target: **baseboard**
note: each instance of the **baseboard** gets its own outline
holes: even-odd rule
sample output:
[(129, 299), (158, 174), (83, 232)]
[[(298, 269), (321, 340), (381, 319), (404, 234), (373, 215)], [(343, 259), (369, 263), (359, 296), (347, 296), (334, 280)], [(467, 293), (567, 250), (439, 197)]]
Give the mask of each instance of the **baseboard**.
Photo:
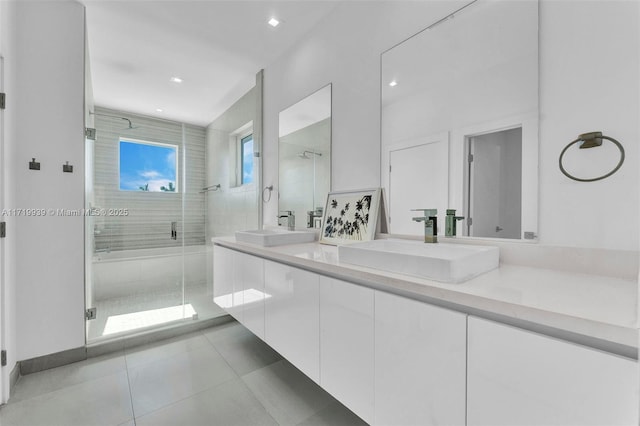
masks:
[(20, 362), (17, 362), (14, 367), (11, 371), (9, 377), (9, 389), (10, 391), (9, 396), (11, 393), (11, 391), (14, 387), (18, 380), (20, 376)]
[(82, 347), (75, 348), (63, 351), (42, 356), (20, 361), (20, 375), (25, 375), (69, 364), (75, 362), (83, 360), (87, 358), (86, 347), (82, 346)]

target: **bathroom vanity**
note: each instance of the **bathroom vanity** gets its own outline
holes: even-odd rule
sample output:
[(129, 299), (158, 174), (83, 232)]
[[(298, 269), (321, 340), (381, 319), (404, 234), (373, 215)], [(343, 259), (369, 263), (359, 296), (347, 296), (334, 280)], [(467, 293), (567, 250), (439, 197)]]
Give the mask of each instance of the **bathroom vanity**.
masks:
[(328, 392), (370, 424), (384, 425), (579, 424), (637, 424), (639, 405), (636, 314), (636, 280), (508, 264), (459, 284), (449, 284), (339, 262), (337, 247), (311, 243), (266, 247), (238, 242), (231, 238), (214, 238), (214, 301)]

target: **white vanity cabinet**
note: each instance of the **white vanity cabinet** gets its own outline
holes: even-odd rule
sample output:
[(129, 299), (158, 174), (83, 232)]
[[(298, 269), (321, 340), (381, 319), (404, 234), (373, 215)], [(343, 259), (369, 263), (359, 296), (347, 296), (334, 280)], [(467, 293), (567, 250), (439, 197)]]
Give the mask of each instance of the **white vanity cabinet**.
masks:
[(265, 327), (264, 318), (264, 259), (242, 253), (237, 253), (235, 263), (236, 273), (241, 283), (243, 303), (242, 306), (242, 324), (257, 336), (263, 340), (265, 339), (264, 332)]
[(506, 325), (469, 316), (468, 327), (468, 426), (483, 425), (638, 425), (638, 363), (629, 359)]
[(214, 250), (214, 301), (304, 373), (368, 423), (376, 425), (639, 425), (640, 391), (638, 362), (624, 357), (420, 301), (326, 276), (296, 267), (215, 245)]
[(224, 309), (257, 336), (264, 340), (264, 260), (258, 257), (224, 248), (219, 246), (214, 246), (214, 302)]
[(214, 264), (213, 273), (214, 284), (213, 293), (213, 299), (215, 303), (224, 309), (237, 320), (242, 323), (243, 298), (242, 289), (242, 284), (238, 276), (239, 264), (237, 260), (241, 253), (225, 248), (218, 246), (214, 246), (214, 254), (213, 260)]
[(368, 423), (372, 425), (374, 414), (374, 289), (323, 276), (320, 277), (320, 384), (323, 388)]
[(375, 290), (375, 425), (465, 425), (466, 374), (466, 315), (417, 301)]
[(264, 259), (265, 305), (265, 341), (285, 358), (318, 384), (320, 379), (319, 350), (319, 275), (314, 273)]

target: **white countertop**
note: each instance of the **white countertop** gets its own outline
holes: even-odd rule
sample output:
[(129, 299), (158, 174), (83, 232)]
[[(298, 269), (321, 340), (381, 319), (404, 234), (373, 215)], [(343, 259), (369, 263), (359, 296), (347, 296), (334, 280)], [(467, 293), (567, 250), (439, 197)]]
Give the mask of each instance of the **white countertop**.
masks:
[(511, 319), (514, 325), (524, 322), (617, 345), (638, 348), (637, 311), (637, 293), (638, 283), (634, 280), (514, 265), (502, 264), (499, 268), (460, 284), (443, 283), (339, 262), (337, 247), (315, 243), (300, 244), (275, 247), (264, 247), (236, 242), (234, 237), (213, 238), (215, 244), (334, 277), (409, 297), (438, 304), (481, 316)]

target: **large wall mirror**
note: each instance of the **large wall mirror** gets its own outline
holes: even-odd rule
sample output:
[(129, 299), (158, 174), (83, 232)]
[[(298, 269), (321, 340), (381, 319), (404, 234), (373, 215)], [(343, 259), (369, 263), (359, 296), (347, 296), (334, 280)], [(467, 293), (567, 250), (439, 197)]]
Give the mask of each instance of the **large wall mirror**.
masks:
[(382, 54), (381, 99), (382, 181), (389, 220), (389, 233), (415, 235), (423, 233), (423, 225), (410, 219), (416, 214), (411, 209), (437, 208), (440, 226), (438, 233), (443, 236), (446, 209), (456, 209), (456, 215), (465, 217), (458, 225), (458, 235), (488, 238), (537, 239), (538, 182), (538, 0), (477, 0)]
[(279, 211), (293, 211), (297, 228), (317, 228), (321, 227), (322, 210), (331, 185), (331, 83), (279, 113)]

